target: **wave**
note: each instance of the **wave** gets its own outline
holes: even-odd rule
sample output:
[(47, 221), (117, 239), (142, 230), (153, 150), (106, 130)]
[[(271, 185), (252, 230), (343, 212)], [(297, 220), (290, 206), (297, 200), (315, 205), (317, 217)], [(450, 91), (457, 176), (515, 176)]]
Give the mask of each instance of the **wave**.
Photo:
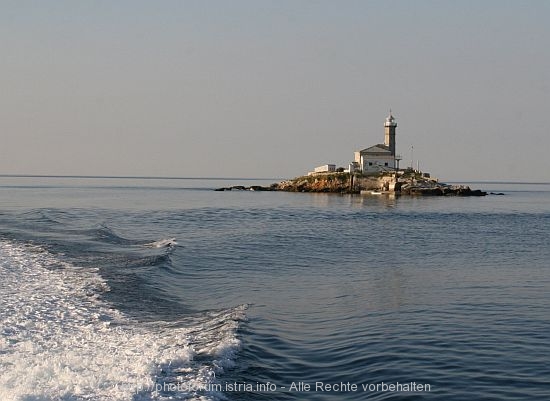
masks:
[(141, 246), (147, 248), (167, 248), (171, 249), (178, 245), (176, 238), (166, 238), (153, 241), (134, 240), (123, 237), (115, 232), (113, 229), (106, 225), (101, 225), (100, 227), (91, 231), (92, 236), (97, 240), (101, 241), (101, 242), (115, 245), (130, 246)]
[(176, 238), (171, 238), (167, 239), (163, 239), (156, 241), (148, 243), (143, 244), (143, 246), (147, 247), (156, 248), (168, 248), (173, 247), (177, 245)]
[(245, 319), (246, 305), (182, 317), (172, 322), (155, 321), (146, 323), (134, 321), (105, 301), (103, 295), (111, 290), (96, 269), (79, 267), (62, 262), (42, 248), (9, 241), (0, 241), (0, 300), (3, 307), (0, 311), (0, 398), (4, 401), (43, 400), (162, 400), (171, 397), (182, 400), (215, 400), (225, 398), (212, 384), (219, 382), (218, 376), (234, 365), (240, 343), (237, 334), (240, 323)]
[(115, 233), (115, 231), (107, 225), (103, 224), (97, 228), (89, 231), (95, 239), (111, 244), (120, 245), (134, 245), (135, 241), (130, 240), (123, 237)]

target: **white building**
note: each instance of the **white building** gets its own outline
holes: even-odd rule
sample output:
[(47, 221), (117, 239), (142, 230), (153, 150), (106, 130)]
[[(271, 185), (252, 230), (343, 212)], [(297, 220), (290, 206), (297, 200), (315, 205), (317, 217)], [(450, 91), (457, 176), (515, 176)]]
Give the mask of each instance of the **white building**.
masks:
[(308, 176), (319, 174), (323, 174), (332, 173), (336, 171), (336, 165), (332, 164), (327, 164), (317, 167), (313, 168), (315, 170), (308, 173)]
[(362, 150), (355, 152), (355, 160), (359, 165), (360, 170), (363, 172), (377, 172), (393, 170), (395, 169), (395, 158), (387, 146), (379, 144)]
[(322, 173), (335, 172), (336, 170), (336, 165), (332, 164), (327, 164), (322, 166), (316, 167), (314, 168), (314, 172), (317, 173)]
[(395, 136), (397, 124), (390, 110), (390, 113), (384, 124), (385, 130), (385, 140), (384, 144), (377, 144), (355, 152), (354, 162), (358, 164), (360, 170), (364, 173), (390, 171), (394, 171), (397, 166), (396, 163), (396, 152), (395, 154), (396, 145)]

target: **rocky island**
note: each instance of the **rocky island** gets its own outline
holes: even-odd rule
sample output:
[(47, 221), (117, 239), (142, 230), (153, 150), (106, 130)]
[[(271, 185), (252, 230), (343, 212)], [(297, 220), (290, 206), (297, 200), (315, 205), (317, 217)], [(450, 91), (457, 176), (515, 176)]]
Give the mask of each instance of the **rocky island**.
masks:
[(249, 187), (239, 186), (217, 189), (222, 190), (284, 191), (293, 192), (344, 193), (351, 194), (389, 194), (412, 195), (441, 196), (483, 196), (487, 193), (480, 190), (472, 190), (468, 186), (444, 184), (433, 178), (428, 174), (412, 168), (413, 164), (411, 159), (411, 167), (406, 169), (399, 169), (399, 161), (403, 159), (396, 151), (396, 133), (397, 123), (391, 111), (384, 122), (384, 142), (354, 152), (354, 161), (350, 163), (347, 169), (342, 167), (338, 168), (333, 164), (327, 164), (317, 167), (311, 172), (306, 175), (274, 184), (268, 187), (254, 186)]
[(472, 190), (469, 186), (459, 185), (453, 185), (442, 183), (411, 170), (403, 172), (396, 180), (395, 175), (376, 175), (365, 176), (346, 173), (340, 173), (300, 177), (279, 183), (272, 189), (293, 192), (316, 192), (362, 194), (376, 194), (391, 193), (403, 195), (449, 196), (453, 195), (462, 196), (485, 196), (486, 192), (479, 190)]
[(407, 170), (394, 174), (373, 174), (367, 175), (345, 172), (340, 172), (302, 176), (265, 186), (235, 186), (216, 189), (217, 191), (240, 190), (263, 191), (275, 191), (319, 193), (360, 194), (364, 195), (377, 194), (388, 194), (422, 196), (484, 196), (488, 194), (478, 189), (474, 190), (467, 186), (446, 184), (413, 170)]

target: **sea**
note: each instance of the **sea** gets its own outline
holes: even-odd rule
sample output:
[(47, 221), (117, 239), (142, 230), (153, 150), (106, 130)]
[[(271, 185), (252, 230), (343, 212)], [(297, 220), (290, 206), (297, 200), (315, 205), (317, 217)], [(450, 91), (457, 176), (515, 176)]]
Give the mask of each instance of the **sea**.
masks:
[(278, 180), (1, 176), (0, 181), (0, 401), (169, 400), (550, 400), (550, 184), (493, 182), (463, 183), (490, 192), (486, 197), (408, 197), (242, 191), (216, 192), (215, 188), (236, 185), (266, 185)]

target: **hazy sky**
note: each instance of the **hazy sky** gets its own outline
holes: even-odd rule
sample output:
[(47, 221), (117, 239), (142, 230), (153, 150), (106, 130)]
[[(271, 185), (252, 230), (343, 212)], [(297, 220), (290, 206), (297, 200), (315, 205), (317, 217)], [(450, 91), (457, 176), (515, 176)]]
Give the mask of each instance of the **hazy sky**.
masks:
[(42, 174), (249, 177), (294, 177), (326, 162), (346, 166), (354, 158), (352, 152), (384, 141), (383, 123), (390, 107), (397, 120), (397, 149), (404, 159), (400, 166), (411, 164), (411, 145), (415, 164), (444, 180), (513, 180), (550, 181), (550, 1), (463, 0), (459, 1), (349, 1), (261, 0), (239, 1), (35, 0), (0, 1), (0, 174)]

